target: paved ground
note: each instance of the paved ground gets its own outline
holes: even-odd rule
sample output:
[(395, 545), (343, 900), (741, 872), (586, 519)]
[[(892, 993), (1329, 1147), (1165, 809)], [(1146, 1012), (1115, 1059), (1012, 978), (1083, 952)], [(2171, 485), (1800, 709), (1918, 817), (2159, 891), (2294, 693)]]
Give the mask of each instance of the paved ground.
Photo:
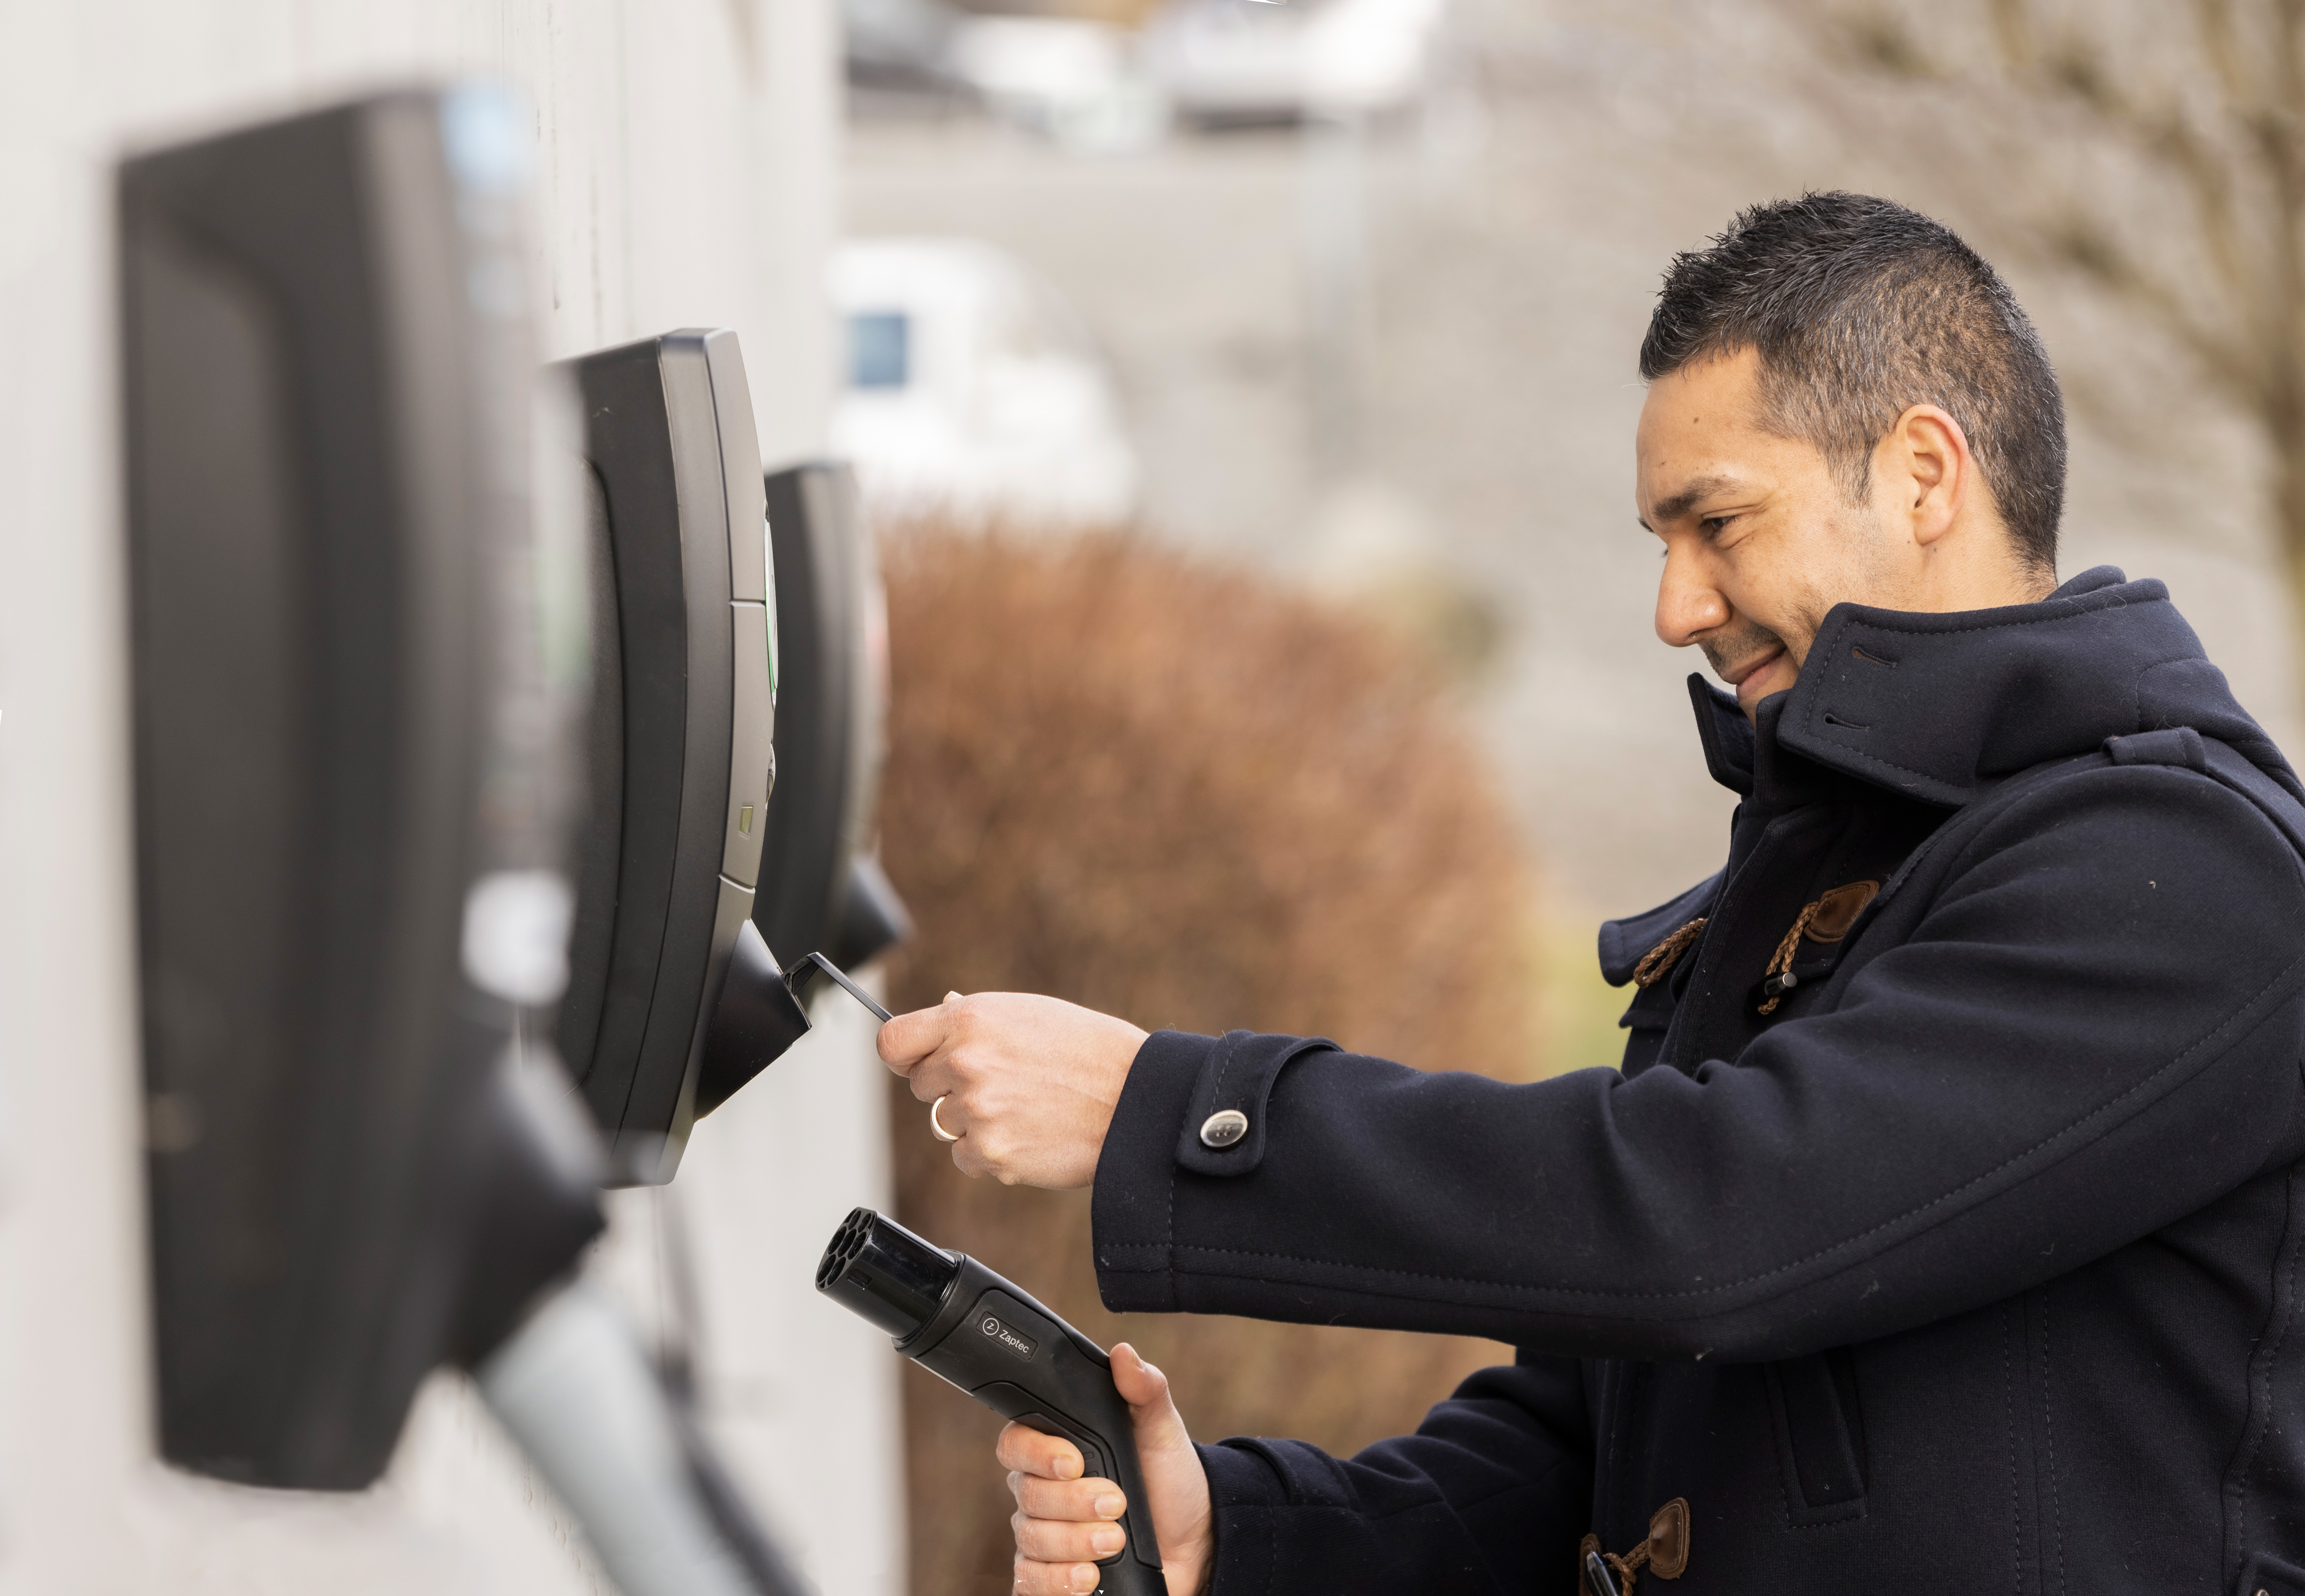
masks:
[[(1157, 534), (1331, 585), (1374, 586), (1461, 641), (1493, 619), (1496, 645), (1466, 688), (1562, 904), (1623, 910), (1646, 906), (1715, 868), (1728, 803), (1702, 775), (1680, 681), (1700, 660), (1659, 646), (1648, 624), (1657, 553), (1629, 510), (1631, 428), (1642, 397), (1632, 364), (1654, 284), (1672, 250), (1699, 243), (1741, 204), (1810, 187), (1870, 186), (1969, 226), (1961, 173), (1902, 167), (1839, 114), (1804, 99), (1799, 72), (1816, 71), (1752, 4), (1655, 7), (1654, 26), (1621, 27), (1599, 5), (1467, 0), (1460, 23), (1482, 84), (1429, 119), (1374, 131), (1358, 153), (1287, 131), (1182, 138), (1141, 158), (1081, 160), (980, 121), (870, 118), (852, 123), (846, 200), (852, 231), (970, 233), (1032, 261), (1080, 308), (1117, 369), (1148, 472), (1146, 525)], [(2251, 435), (2194, 388), (2180, 363), (2069, 279), (2003, 259), (2065, 373), (2078, 415), (2065, 573), (2108, 559), (2169, 581), (2244, 698), (2286, 740), (2293, 721), (2286, 615), (2265, 555)], [(1362, 293), (1337, 249), (1340, 194), (1365, 216)]]

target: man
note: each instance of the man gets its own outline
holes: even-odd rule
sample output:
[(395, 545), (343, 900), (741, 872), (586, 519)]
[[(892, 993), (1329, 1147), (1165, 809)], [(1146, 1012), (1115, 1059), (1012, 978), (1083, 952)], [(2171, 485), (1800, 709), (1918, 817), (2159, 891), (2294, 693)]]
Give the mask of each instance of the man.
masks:
[[(1691, 680), (1704, 758), (1740, 798), (1722, 874), (1600, 934), (1608, 979), (1633, 986), (1624, 1066), (1520, 1086), (1409, 1069), (1295, 1038), (1156, 1034), (1042, 998), (984, 994), (896, 1019), (880, 1040), (972, 1174), (1093, 1190), (1095, 1267), (1114, 1309), (1224, 1312), (1494, 1337), (1521, 1349), (1435, 1407), (1417, 1431), (1340, 1461), (1293, 1441), (1191, 1445), (1157, 1372), (1116, 1348), (1171, 1592), (1275, 1592), (1832, 1593), (2305, 1592), (2305, 1136), (2299, 1103), (2305, 979), (2305, 787), (2233, 698), (2160, 585), (2102, 568), (2055, 585), (2065, 448), (2059, 390), (2035, 332), (1993, 270), (1943, 227), (1882, 200), (1826, 193), (1756, 208), (1670, 270), (1644, 346), (1636, 503), (1665, 556), (1655, 624), (1666, 643), (1698, 646), (1734, 698)], [(1090, 1591), (1123, 1504), (1067, 1444), (1011, 1427), (999, 1445), (1018, 1499), (1019, 1590)]]

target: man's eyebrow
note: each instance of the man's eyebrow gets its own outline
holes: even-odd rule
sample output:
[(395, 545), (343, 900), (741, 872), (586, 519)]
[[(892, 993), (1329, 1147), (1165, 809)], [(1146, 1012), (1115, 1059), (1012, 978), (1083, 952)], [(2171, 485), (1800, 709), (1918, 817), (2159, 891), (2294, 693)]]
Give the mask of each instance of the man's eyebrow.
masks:
[(1732, 476), (1715, 473), (1693, 479), (1676, 494), (1658, 503), (1652, 511), (1656, 522), (1669, 523), (1683, 517), (1699, 502), (1719, 492), (1741, 487), (1739, 480)]

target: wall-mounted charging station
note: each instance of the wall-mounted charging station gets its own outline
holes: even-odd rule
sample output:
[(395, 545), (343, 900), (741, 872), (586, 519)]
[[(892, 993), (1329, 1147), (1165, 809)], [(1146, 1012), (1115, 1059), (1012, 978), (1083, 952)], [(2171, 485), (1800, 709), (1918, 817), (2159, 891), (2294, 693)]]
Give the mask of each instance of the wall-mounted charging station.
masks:
[(590, 758), (593, 809), (580, 842), (580, 884), (569, 990), (558, 1021), (558, 1041), (611, 1145), (617, 1179), (658, 1184), (673, 1177), (695, 1119), (719, 1104), (807, 1030), (806, 1019), (751, 922), (770, 795), (775, 681), (771, 577), (758, 447), (741, 352), (733, 332), (692, 329), (602, 351), (565, 363), (583, 406), (594, 580), (596, 670)]
[(733, 332), (690, 328), (566, 361), (583, 405), (594, 592), (594, 702), (589, 751), (592, 810), (580, 841), (579, 899), (557, 1040), (612, 1148), (617, 1180), (657, 1184), (673, 1178), (693, 1125), (790, 1047), (809, 1025), (796, 995), (808, 954), (829, 946), (838, 963), (861, 962), (906, 933), (905, 911), (865, 846), (886, 698), (885, 608), (845, 470), (812, 463), (762, 479), (742, 355)]
[(515, 1062), (515, 1009), (557, 995), (566, 907), (557, 808), (574, 784), (561, 747), (581, 714), (583, 620), (551, 609), (555, 591), (582, 592), (579, 531), (536, 524), (525, 495), (535, 364), (519, 219), (526, 125), (500, 95), (401, 93), (156, 152), (123, 164), (118, 183), (142, 1032), (160, 1449), (173, 1463), (233, 1480), (298, 1488), (357, 1489), (383, 1469), (419, 1380), (439, 1361), (482, 1359), (600, 1227), (597, 1145), (551, 1065)]
[[(352, 1490), (378, 1477), (423, 1375), (457, 1361), (566, 1505), (625, 1596), (793, 1596), (797, 1584), (611, 1298), (569, 1276), (601, 1222), (602, 1143), (545, 1039), (569, 973), (568, 817), (585, 792), (587, 549), (578, 493), (559, 512), (530, 502), (534, 409), (561, 385), (538, 381), (520, 219), (528, 123), (506, 97), (481, 89), (392, 95), (140, 157), (120, 169), (122, 316), (144, 1074), (161, 1452), (176, 1464), (251, 1485)], [(616, 981), (628, 916), (574, 947), (593, 986), (570, 995), (580, 1025), (622, 1039), (623, 1091), (674, 1158), (695, 1094), (701, 1023), (748, 947), (798, 1029), (806, 1023), (749, 921), (770, 751), (769, 592), (756, 446), (733, 337), (677, 335), (592, 361), (595, 554), (610, 565), (591, 606), (617, 714), (591, 748), (611, 843), (585, 838), (586, 886), (652, 908), (636, 1009)], [(625, 403), (653, 416), (635, 429), (604, 424)]]

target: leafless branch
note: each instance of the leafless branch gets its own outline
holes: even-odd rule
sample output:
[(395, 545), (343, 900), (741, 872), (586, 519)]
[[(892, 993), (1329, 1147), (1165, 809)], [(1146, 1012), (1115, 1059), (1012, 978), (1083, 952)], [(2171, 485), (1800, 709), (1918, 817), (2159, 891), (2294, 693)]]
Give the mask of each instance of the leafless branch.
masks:
[(2037, 54), (2037, 33), (2028, 0), (1990, 0), (1990, 10), (1995, 37), (2005, 67), (2013, 73), (2029, 71), (2035, 64)]
[(2194, 10), (2204, 55), (2218, 80), (2226, 105), (2238, 108), (2249, 104), (2250, 95), (2246, 74), (2242, 68), (2234, 24), (2233, 0), (2195, 0)]
[(2254, 407), (2264, 403), (2267, 390), (2266, 361), (2250, 358), (2247, 345), (2201, 324), (2188, 298), (2160, 276), (2148, 270), (2092, 220), (2076, 216), (2068, 218), (2049, 239), (2054, 250), (2066, 262), (2148, 312), (2199, 361), (2210, 377), (2236, 400)]
[(2199, 212), (2205, 250), (2226, 293), (2236, 305), (2246, 305), (2255, 298), (2255, 284), (2242, 239), (2233, 171), (2185, 116), (2173, 113), (2167, 117), (2159, 134), (2146, 148), (2166, 160), (2188, 190)]

